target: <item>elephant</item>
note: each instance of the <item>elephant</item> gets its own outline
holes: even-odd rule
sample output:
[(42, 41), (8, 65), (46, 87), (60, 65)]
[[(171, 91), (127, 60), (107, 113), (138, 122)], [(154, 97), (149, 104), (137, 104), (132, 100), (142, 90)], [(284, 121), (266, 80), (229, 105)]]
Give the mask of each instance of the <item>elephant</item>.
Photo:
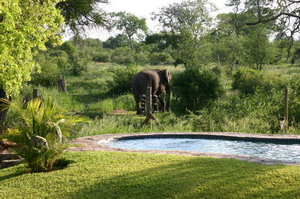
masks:
[[(172, 78), (171, 73), (167, 70), (154, 69), (152, 70), (145, 70), (140, 72), (134, 76), (131, 84), (136, 104), (136, 110), (137, 114), (141, 114), (145, 113), (145, 102), (147, 87), (151, 87), (152, 89), (152, 99), (154, 107), (154, 111), (157, 111), (157, 109), (162, 112), (166, 111), (169, 112), (170, 106), (170, 94), (171, 96), (170, 82)], [(166, 105), (162, 96), (160, 95), (164, 92), (166, 92)], [(158, 101), (159, 103), (159, 107), (157, 108), (157, 105)], [(141, 106), (140, 108), (140, 104), (141, 102)]]

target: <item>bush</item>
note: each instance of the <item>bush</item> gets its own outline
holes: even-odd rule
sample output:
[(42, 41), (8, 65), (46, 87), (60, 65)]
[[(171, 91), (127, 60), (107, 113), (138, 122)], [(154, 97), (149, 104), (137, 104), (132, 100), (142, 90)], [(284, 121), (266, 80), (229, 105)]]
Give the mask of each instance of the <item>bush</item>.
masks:
[(187, 110), (194, 112), (208, 105), (210, 100), (214, 100), (218, 98), (223, 92), (223, 88), (221, 86), (219, 78), (216, 74), (211, 71), (203, 71), (199, 69), (195, 68), (190, 68), (185, 70), (185, 71), (174, 76), (172, 85), (174, 97), (172, 109), (177, 112), (183, 112)]
[(145, 52), (138, 52), (140, 53), (135, 53), (134, 56), (134, 63), (140, 65), (147, 65), (145, 64), (149, 63), (148, 54)]
[(70, 134), (69, 130), (73, 128), (73, 122), (77, 122), (80, 120), (72, 120), (72, 116), (62, 115), (58, 107), (49, 100), (44, 101), (37, 99), (28, 102), (24, 110), (21, 105), (11, 104), (11, 108), (16, 109), (18, 116), (15, 120), (15, 128), (9, 129), (7, 134), (3, 135), (2, 138), (15, 142), (17, 144), (14, 148), (15, 152), (25, 160), (32, 172), (40, 172), (52, 170), (54, 164), (63, 151), (68, 145), (66, 144), (68, 140), (67, 138)]
[(138, 67), (134, 65), (128, 65), (130, 66), (115, 68), (113, 72), (113, 82), (111, 83), (112, 87), (110, 91), (111, 94), (115, 95), (119, 95), (125, 93), (127, 93), (131, 91), (131, 83), (134, 76), (134, 75), (138, 73), (139, 71)]
[(117, 63), (123, 65), (129, 65), (135, 63), (134, 56), (134, 52), (131, 48), (127, 47), (121, 47), (116, 49), (115, 49), (112, 54), (111, 57), (112, 62)]
[(300, 75), (296, 75), (292, 77), (289, 82), (290, 82), (288, 87), (289, 89), (289, 114), (290, 120), (294, 120), (296, 122), (300, 122)]
[(69, 71), (74, 75), (79, 75), (83, 72), (87, 70), (87, 65), (91, 58), (90, 56), (82, 51), (81, 51), (71, 42), (70, 41), (63, 43), (61, 46), (57, 47), (57, 49), (65, 51), (68, 55), (68, 62), (70, 66)]
[(111, 58), (111, 56), (110, 52), (106, 51), (101, 51), (103, 52), (99, 53), (93, 57), (93, 61), (100, 62), (110, 62)]
[(31, 82), (32, 83), (36, 85), (41, 85), (47, 87), (57, 85), (57, 83), (60, 77), (61, 71), (60, 69), (57, 61), (59, 61), (59, 60), (49, 56), (48, 54), (44, 53), (39, 55), (36, 57), (36, 60), (40, 67), (40, 70), (37, 70), (33, 72)]
[(150, 64), (154, 65), (165, 64), (170, 63), (172, 62), (172, 58), (170, 54), (165, 52), (154, 52), (149, 55)]
[(232, 88), (235, 89), (239, 90), (241, 93), (246, 94), (254, 94), (254, 93), (256, 89), (261, 83), (262, 78), (262, 74), (259, 72), (249, 68), (239, 68), (233, 77), (233, 81)]

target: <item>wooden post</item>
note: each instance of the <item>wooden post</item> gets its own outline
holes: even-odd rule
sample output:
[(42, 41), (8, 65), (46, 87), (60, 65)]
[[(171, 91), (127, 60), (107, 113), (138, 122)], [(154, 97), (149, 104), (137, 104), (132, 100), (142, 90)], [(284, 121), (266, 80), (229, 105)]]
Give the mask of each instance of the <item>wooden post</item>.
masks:
[(288, 88), (285, 88), (284, 93), (284, 130), (287, 131), (288, 129), (288, 118), (289, 120), (288, 115)]
[(40, 93), (39, 93), (38, 89), (34, 88), (33, 91), (33, 99), (36, 99), (40, 97)]
[(67, 93), (66, 83), (65, 76), (63, 75), (61, 75), (61, 79), (58, 80), (58, 87), (59, 91), (66, 93)]
[(152, 94), (152, 88), (150, 87), (147, 88), (146, 99), (146, 114), (152, 113), (152, 97), (151, 92)]
[(155, 121), (160, 127), (161, 125), (157, 119), (153, 116), (151, 112), (152, 110), (152, 97), (151, 92), (152, 94), (152, 88), (150, 87), (147, 88), (146, 99), (146, 118), (143, 123), (144, 124), (149, 124), (151, 120), (151, 119)]

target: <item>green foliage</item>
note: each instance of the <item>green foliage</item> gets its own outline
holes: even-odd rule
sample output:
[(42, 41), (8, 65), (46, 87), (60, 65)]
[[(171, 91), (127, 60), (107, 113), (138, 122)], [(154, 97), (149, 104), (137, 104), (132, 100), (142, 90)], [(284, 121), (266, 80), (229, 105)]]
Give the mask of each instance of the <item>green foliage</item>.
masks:
[(87, 70), (87, 65), (88, 63), (91, 59), (88, 54), (81, 50), (72, 43), (73, 42), (68, 41), (66, 42), (65, 42), (60, 46), (57, 48), (64, 51), (68, 54), (68, 62), (70, 66), (69, 70), (72, 74), (73, 75), (77, 76), (81, 74), (85, 71)]
[(77, 49), (83, 52), (89, 59), (93, 59), (98, 53), (103, 51), (102, 43), (99, 39), (95, 39), (89, 38), (84, 39), (79, 36), (74, 36), (71, 41), (72, 41), (73, 44), (76, 45)]
[(79, 34), (78, 33), (88, 27), (95, 26), (105, 27), (105, 28), (109, 29), (111, 25), (110, 24), (107, 13), (101, 9), (101, 6), (108, 3), (107, 0), (84, 0), (80, 1), (74, 0), (65, 0), (63, 1), (59, 1), (56, 6), (61, 12), (64, 17), (66, 25), (75, 33)]
[(294, 125), (300, 122), (300, 89), (299, 91), (300, 86), (299, 75), (297, 74), (290, 79), (289, 89), (289, 116), (291, 121), (294, 122)]
[(177, 36), (173, 47), (176, 51), (174, 58), (185, 64), (185, 66), (190, 67), (201, 66), (206, 59), (207, 48), (204, 41), (204, 37), (208, 30), (210, 26), (211, 19), (208, 13), (214, 10), (214, 6), (210, 4), (205, 0), (187, 0), (180, 3), (174, 3), (167, 6), (161, 8), (159, 12), (153, 14), (155, 19), (159, 19), (158, 20), (166, 30), (171, 32), (175, 36)]
[(135, 63), (134, 56), (135, 53), (131, 48), (127, 47), (122, 47), (114, 50), (111, 56), (112, 63), (113, 62), (119, 64), (125, 65), (129, 65)]
[(111, 53), (108, 51), (102, 51), (98, 53), (93, 57), (93, 61), (100, 62), (110, 62), (111, 58)]
[[(84, 110), (84, 114), (92, 118), (98, 117), (104, 117), (102, 121), (106, 121), (108, 117), (105, 115), (109, 114), (113, 114), (114, 110), (118, 115), (118, 112), (126, 114), (129, 111), (134, 110), (135, 106), (134, 99), (132, 94), (126, 94), (113, 98), (108, 98), (101, 100), (98, 101), (94, 103), (89, 104)], [(122, 125), (124, 124), (122, 123), (116, 123), (117, 126)], [(96, 127), (92, 125), (88, 125), (89, 127), (94, 128)], [(112, 128), (112, 126), (110, 126), (106, 128)], [(100, 129), (96, 130), (100, 132)]]
[(117, 95), (130, 92), (131, 90), (131, 83), (134, 76), (136, 74), (139, 72), (139, 68), (135, 65), (129, 65), (125, 67), (124, 66), (122, 67), (115, 68), (113, 71), (113, 80), (111, 86), (110, 92), (114, 94), (115, 95)]
[(218, 97), (222, 95), (223, 91), (219, 78), (216, 74), (211, 71), (203, 71), (199, 69), (195, 68), (188, 68), (184, 72), (174, 75), (172, 82), (172, 86), (174, 98), (172, 110), (179, 112), (183, 112), (187, 110), (196, 111), (208, 105), (209, 101), (217, 99)]
[(0, 24), (0, 85), (8, 95), (17, 94), (19, 91), (24, 81), (30, 80), (30, 74), (35, 65), (33, 57), (39, 50), (44, 50), (45, 48), (44, 44), (49, 41), (56, 43), (60, 41), (60, 37), (58, 34), (61, 30), (60, 26), (63, 22), (63, 19), (59, 11), (55, 6), (60, 0), (37, 1), (33, 0), (24, 1), (14, 0), (2, 1), (0, 7), (0, 14), (2, 17)]
[(250, 33), (250, 34), (245, 42), (245, 47), (248, 51), (247, 55), (247, 63), (255, 65), (257, 69), (261, 70), (266, 63), (267, 63), (270, 56), (269, 50), (270, 48), (270, 44), (267, 31), (265, 27), (259, 26), (252, 29)]
[(130, 42), (126, 35), (120, 34), (118, 34), (118, 35), (114, 37), (110, 37), (105, 41), (103, 43), (103, 47), (106, 48), (110, 49), (114, 49), (122, 47), (126, 47), (127, 45), (127, 48), (130, 44)]
[(148, 29), (145, 18), (140, 18), (130, 13), (122, 12), (120, 12), (115, 14), (116, 18), (117, 17), (115, 24), (116, 28), (121, 31), (123, 32), (123, 34), (127, 36), (129, 40), (131, 49), (134, 49), (133, 42), (134, 38), (132, 37), (136, 36), (141, 37), (141, 34), (146, 34), (148, 30)]
[(233, 77), (233, 81), (232, 88), (235, 89), (239, 90), (241, 93), (248, 94), (252, 94), (254, 93), (256, 88), (259, 86), (262, 79), (262, 74), (259, 72), (255, 70), (248, 68), (242, 67), (244, 68), (239, 68), (235, 73)]
[(168, 64), (172, 62), (172, 58), (170, 54), (166, 52), (154, 52), (149, 55), (149, 60), (150, 64), (155, 65), (164, 64)]
[(213, 60), (214, 60), (230, 67), (231, 70), (236, 66), (243, 64), (245, 62), (245, 58), (246, 50), (244, 47), (244, 42), (245, 38), (241, 36), (232, 35), (225, 37), (220, 38), (219, 34), (212, 37), (213, 46), (212, 53)]
[(32, 73), (32, 78), (30, 82), (36, 85), (41, 85), (47, 87), (52, 86), (56, 86), (61, 74), (64, 69), (64, 68), (68, 68), (68, 55), (63, 51), (48, 51), (44, 52), (40, 52), (35, 58), (35, 60), (39, 65), (41, 70), (37, 70)]
[(75, 122), (80, 121), (72, 119), (70, 116), (63, 115), (56, 104), (54, 104), (49, 100), (44, 101), (37, 99), (28, 102), (24, 110), (21, 105), (11, 105), (14, 110), (15, 108), (18, 115), (18, 119), (15, 119), (15, 125), (7, 131), (9, 132), (2, 137), (16, 143), (17, 145), (14, 149), (17, 154), (23, 158), (24, 158), (30, 169), (33, 172), (51, 171), (56, 160), (67, 146), (66, 144), (70, 135), (70, 131)]
[(155, 19), (156, 19), (167, 29), (171, 32), (176, 34), (181, 33), (183, 29), (188, 29), (193, 36), (199, 35), (203, 35), (204, 31), (209, 25), (210, 21), (209, 12), (214, 11), (214, 6), (210, 4), (205, 0), (186, 0), (179, 3), (173, 3), (161, 8), (160, 8), (159, 12), (153, 14)]

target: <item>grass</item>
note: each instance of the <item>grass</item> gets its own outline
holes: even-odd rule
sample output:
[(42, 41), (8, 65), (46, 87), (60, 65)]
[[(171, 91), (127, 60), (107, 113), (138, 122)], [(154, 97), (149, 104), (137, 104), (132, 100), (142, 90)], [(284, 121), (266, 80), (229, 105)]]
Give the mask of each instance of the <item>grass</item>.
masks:
[(128, 198), (132, 199), (161, 198), (276, 198), (300, 198), (300, 168), (292, 166), (267, 166), (230, 159), (221, 159), (172, 155), (131, 153), (109, 152), (69, 152), (64, 154), (64, 158), (76, 161), (64, 169), (46, 173), (27, 173), (24, 164), (14, 167), (1, 170), (0, 177), (0, 197), (7, 198)]
[(126, 114), (108, 114), (103, 117), (97, 118), (91, 123), (87, 124), (83, 126), (80, 133), (74, 136), (78, 137), (94, 135), (107, 134), (126, 133), (149, 132), (183, 132), (192, 131), (193, 129), (192, 125), (187, 120), (179, 119), (173, 114), (163, 113), (154, 115), (163, 125), (163, 127), (158, 126), (153, 120), (151, 125), (142, 125), (143, 121), (145, 120), (145, 116), (139, 116), (135, 115), (135, 112), (129, 112)]

